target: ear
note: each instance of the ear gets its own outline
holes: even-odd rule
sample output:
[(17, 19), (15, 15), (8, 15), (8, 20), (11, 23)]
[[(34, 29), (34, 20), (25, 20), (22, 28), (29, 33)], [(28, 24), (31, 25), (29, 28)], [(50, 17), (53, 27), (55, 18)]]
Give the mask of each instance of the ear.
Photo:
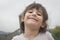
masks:
[(44, 28), (45, 27), (45, 23), (42, 23), (41, 27)]
[(24, 20), (24, 15), (21, 15), (21, 22), (25, 21)]

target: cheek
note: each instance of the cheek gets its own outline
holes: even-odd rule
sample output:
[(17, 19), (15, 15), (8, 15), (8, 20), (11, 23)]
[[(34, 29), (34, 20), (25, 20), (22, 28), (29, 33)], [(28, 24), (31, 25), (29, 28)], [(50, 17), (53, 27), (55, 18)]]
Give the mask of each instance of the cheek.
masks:
[(24, 21), (26, 21), (28, 16), (30, 15), (26, 13), (24, 17)]
[(43, 22), (43, 17), (41, 17), (43, 16), (39, 17), (39, 23), (42, 24)]

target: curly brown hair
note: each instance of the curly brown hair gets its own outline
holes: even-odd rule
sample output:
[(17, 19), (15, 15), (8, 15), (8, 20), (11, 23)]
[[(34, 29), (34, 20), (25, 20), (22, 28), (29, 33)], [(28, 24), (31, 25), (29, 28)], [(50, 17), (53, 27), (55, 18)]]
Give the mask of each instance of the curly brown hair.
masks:
[(29, 5), (28, 5), (24, 11), (20, 16), (19, 14), (19, 20), (20, 22), (19, 21), (20, 25), (21, 32), (25, 33), (24, 32), (24, 21), (21, 20), (22, 17), (25, 16), (25, 15), (28, 10), (36, 8), (36, 10), (42, 9), (40, 10), (42, 10), (43, 18), (44, 27), (43, 28), (41, 27), (40, 26), (39, 33), (41, 32), (42, 33), (46, 32), (47, 28), (47, 23), (46, 22), (48, 19), (48, 15), (46, 10), (41, 4), (37, 3), (33, 3)]

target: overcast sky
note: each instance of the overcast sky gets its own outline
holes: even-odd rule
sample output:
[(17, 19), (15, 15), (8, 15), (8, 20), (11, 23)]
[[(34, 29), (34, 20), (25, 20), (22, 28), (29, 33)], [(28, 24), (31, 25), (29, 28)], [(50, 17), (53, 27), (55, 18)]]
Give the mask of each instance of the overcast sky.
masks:
[[(31, 0), (0, 0), (0, 31), (11, 32), (12, 32), (18, 29), (19, 27), (19, 14), (22, 13), (26, 6), (32, 3), (33, 3), (34, 0), (33, 1)], [(43, 5), (46, 9), (48, 13), (49, 17), (48, 23), (49, 27), (49, 28), (53, 28), (57, 25), (60, 25), (60, 0), (35, 0), (36, 3), (39, 3)]]

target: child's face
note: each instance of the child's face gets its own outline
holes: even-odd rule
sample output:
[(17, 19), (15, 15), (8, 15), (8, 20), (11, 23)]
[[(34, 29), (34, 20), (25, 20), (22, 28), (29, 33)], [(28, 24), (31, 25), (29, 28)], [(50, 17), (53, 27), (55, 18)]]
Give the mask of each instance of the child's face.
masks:
[[(36, 29), (40, 29), (40, 26), (42, 26), (43, 19), (43, 15), (41, 9), (40, 10), (32, 9), (30, 10), (28, 10), (25, 15), (24, 20), (24, 24), (29, 25), (27, 26), (31, 26), (28, 28)], [(33, 27), (32, 28), (32, 26), (33, 26)]]

